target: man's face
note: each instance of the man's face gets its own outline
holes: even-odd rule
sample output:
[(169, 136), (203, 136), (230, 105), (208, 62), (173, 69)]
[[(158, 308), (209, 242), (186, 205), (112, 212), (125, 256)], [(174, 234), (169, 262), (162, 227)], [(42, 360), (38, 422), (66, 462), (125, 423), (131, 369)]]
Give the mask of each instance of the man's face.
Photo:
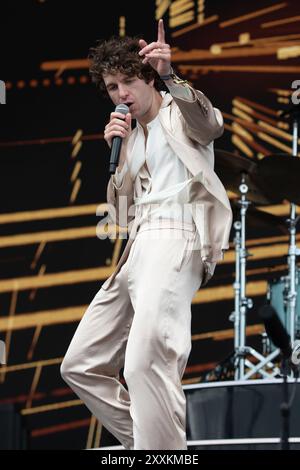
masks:
[(138, 119), (143, 117), (150, 109), (153, 97), (153, 80), (147, 84), (144, 80), (140, 79), (136, 76), (132, 77), (127, 76), (119, 72), (115, 74), (103, 74), (103, 79), (112, 102), (116, 105), (123, 103), (128, 105), (133, 118)]

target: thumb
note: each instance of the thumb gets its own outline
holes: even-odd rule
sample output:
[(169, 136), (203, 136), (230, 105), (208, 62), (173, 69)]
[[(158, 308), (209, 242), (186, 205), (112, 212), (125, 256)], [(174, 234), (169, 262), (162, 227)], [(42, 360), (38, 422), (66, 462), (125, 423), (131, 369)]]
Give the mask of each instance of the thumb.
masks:
[(131, 126), (132, 118), (131, 113), (127, 113), (125, 117), (125, 120), (128, 125), (130, 130), (131, 130)]
[(144, 39), (140, 39), (139, 41), (139, 45), (142, 49), (143, 48), (148, 45), (147, 44), (147, 43)]

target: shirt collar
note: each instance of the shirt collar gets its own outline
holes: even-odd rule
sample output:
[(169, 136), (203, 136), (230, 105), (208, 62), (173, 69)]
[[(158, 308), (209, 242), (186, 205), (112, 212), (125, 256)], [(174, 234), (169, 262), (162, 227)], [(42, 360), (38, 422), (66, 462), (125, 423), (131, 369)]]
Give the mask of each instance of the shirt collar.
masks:
[[(172, 95), (171, 94), (166, 92), (167, 91), (161, 91), (160, 93), (163, 99), (161, 103), (161, 105), (160, 110), (167, 107), (173, 99)], [(136, 121), (137, 123), (137, 127), (140, 129), (142, 129), (142, 127), (138, 121)], [(158, 114), (147, 126), (155, 121), (158, 117)]]
[(161, 108), (164, 108), (168, 106), (173, 99), (172, 95), (171, 94), (166, 92), (167, 91), (161, 91), (160, 93), (163, 98), (161, 105)]

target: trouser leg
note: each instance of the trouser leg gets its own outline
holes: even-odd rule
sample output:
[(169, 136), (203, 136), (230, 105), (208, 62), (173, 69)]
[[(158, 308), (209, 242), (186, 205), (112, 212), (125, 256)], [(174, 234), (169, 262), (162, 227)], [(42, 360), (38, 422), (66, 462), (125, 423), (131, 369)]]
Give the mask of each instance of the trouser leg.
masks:
[(134, 244), (134, 251), (128, 274), (129, 293), (135, 313), (128, 340), (125, 359), (124, 377), (128, 386), (131, 402), (130, 411), (133, 421), (134, 449), (186, 449), (186, 402), (181, 381), (191, 349), (191, 301), (201, 283), (203, 267), (199, 251), (185, 251), (191, 239), (163, 239), (161, 235), (154, 240), (147, 239), (147, 231), (138, 234)]
[(128, 392), (119, 381), (119, 372), (124, 363), (125, 349), (133, 315), (133, 308), (128, 294), (127, 275), (127, 263), (125, 263), (108, 290), (101, 289), (96, 295), (85, 313), (77, 329), (66, 354), (61, 367), (61, 373), (63, 378), (97, 418), (127, 449), (133, 448), (133, 441), (132, 420), (129, 412), (130, 400)]

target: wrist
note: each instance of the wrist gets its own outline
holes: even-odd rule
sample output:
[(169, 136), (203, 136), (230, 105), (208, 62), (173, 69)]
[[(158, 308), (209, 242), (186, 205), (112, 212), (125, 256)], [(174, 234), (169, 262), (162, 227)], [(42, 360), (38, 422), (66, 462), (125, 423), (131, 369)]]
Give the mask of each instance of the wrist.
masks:
[(172, 79), (172, 75), (174, 75), (174, 72), (172, 67), (170, 67), (170, 72), (167, 74), (160, 75), (160, 79), (164, 81), (167, 81)]
[(167, 75), (162, 75), (160, 76), (161, 80), (163, 80), (168, 87), (170, 86), (177, 85), (187, 85), (188, 83), (188, 81), (180, 78), (176, 75), (172, 67), (171, 68), (170, 73)]

